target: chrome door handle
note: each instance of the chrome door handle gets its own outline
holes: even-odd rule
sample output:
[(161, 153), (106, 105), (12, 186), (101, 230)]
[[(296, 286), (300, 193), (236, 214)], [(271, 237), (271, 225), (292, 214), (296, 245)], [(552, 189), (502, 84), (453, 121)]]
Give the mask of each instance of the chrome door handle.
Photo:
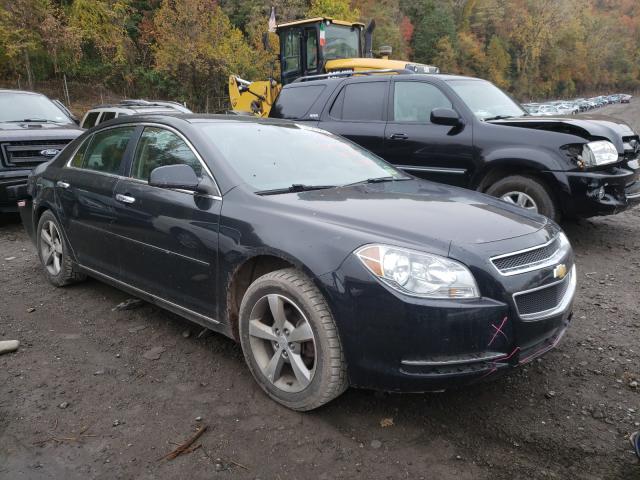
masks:
[(58, 180), (60, 181), (57, 181), (56, 185), (61, 188), (66, 189), (70, 187), (70, 184), (64, 181)]
[(395, 133), (390, 136), (390, 139), (396, 140), (397, 139), (401, 140), (405, 140), (409, 138), (408, 135), (407, 135), (403, 133)]
[(115, 194), (115, 199), (120, 202), (127, 204), (132, 204), (135, 202), (135, 198), (127, 195), (119, 194)]

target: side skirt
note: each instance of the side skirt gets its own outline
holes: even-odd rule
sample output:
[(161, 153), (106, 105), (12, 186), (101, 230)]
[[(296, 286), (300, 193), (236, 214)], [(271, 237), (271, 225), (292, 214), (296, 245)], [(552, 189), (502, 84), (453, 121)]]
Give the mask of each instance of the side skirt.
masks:
[(217, 320), (193, 311), (172, 302), (166, 300), (100, 272), (80, 264), (76, 264), (80, 269), (88, 275), (121, 290), (136, 296), (148, 302), (167, 310), (201, 326), (223, 334), (228, 337), (234, 338), (231, 330), (228, 325), (224, 324)]

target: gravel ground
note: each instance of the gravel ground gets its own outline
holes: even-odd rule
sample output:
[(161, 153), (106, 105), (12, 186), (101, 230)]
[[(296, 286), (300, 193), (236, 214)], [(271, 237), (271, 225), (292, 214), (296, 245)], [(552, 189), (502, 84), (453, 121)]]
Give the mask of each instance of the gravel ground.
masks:
[[(616, 216), (586, 220), (564, 225), (577, 253), (579, 288), (573, 324), (560, 346), (543, 358), (494, 382), (440, 394), (391, 395), (353, 389), (317, 412), (302, 414), (289, 411), (269, 400), (251, 379), (237, 344), (216, 334), (199, 336), (200, 328), (149, 305), (129, 311), (111, 311), (129, 296), (94, 280), (57, 290), (44, 280), (34, 249), (16, 220), (9, 218), (0, 227), (0, 283), (1, 287), (0, 340), (18, 338), (22, 343), (19, 352), (0, 356), (0, 479), (226, 478), (273, 479), (317, 478), (540, 479), (640, 479), (640, 468), (626, 437), (640, 426), (640, 318), (638, 288), (640, 281), (640, 208)], [(172, 461), (161, 458), (205, 424), (208, 428), (195, 444), (201, 447)], [(617, 105), (600, 110), (640, 126), (640, 102), (629, 106)]]

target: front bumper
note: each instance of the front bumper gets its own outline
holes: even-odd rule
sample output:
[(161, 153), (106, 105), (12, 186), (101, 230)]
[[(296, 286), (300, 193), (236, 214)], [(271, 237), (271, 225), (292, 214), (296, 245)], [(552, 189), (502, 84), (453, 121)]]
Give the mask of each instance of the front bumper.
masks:
[(602, 215), (616, 214), (640, 202), (640, 183), (639, 174), (640, 170), (631, 166), (611, 167), (605, 170), (584, 172), (550, 172), (564, 187), (561, 192), (561, 203), (564, 215), (573, 216), (588, 217)]
[[(505, 294), (498, 300), (484, 297), (472, 300), (433, 300), (409, 297), (399, 294), (376, 280), (353, 258), (348, 258), (338, 271), (321, 277), (340, 333), (348, 367), (349, 380), (352, 386), (389, 391), (408, 392), (436, 391), (460, 386), (491, 378), (506, 370), (522, 365), (543, 354), (557, 345), (571, 322), (575, 282), (569, 290), (561, 310), (551, 312), (537, 320), (522, 320), (518, 314), (512, 294)], [(532, 272), (527, 276), (532, 283), (540, 276), (540, 272)]]
[(0, 213), (14, 213), (18, 211), (17, 204), (17, 187), (26, 186), (28, 176), (31, 172), (28, 170), (20, 170), (6, 171), (0, 170)]

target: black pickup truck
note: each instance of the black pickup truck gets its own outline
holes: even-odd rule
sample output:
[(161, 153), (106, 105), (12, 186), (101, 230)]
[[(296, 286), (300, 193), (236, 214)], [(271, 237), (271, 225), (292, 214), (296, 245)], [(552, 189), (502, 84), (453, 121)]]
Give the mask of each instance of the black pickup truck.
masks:
[(419, 177), (478, 190), (543, 214), (555, 220), (564, 217), (604, 215), (620, 212), (640, 200), (639, 164), (640, 142), (638, 135), (627, 125), (612, 119), (587, 116), (557, 117), (532, 117), (514, 100), (494, 85), (484, 80), (464, 76), (411, 74), (402, 72), (396, 75), (371, 74), (354, 76), (347, 74), (323, 78), (303, 78), (284, 87), (270, 113), (272, 117), (304, 122), (345, 137), (363, 146), (400, 168)]
[(16, 203), (19, 187), (24, 185), (31, 170), (36, 166), (53, 158), (71, 141), (83, 132), (77, 125), (64, 106), (51, 100), (43, 95), (31, 92), (12, 90), (0, 90), (0, 214), (5, 213), (18, 212)]

